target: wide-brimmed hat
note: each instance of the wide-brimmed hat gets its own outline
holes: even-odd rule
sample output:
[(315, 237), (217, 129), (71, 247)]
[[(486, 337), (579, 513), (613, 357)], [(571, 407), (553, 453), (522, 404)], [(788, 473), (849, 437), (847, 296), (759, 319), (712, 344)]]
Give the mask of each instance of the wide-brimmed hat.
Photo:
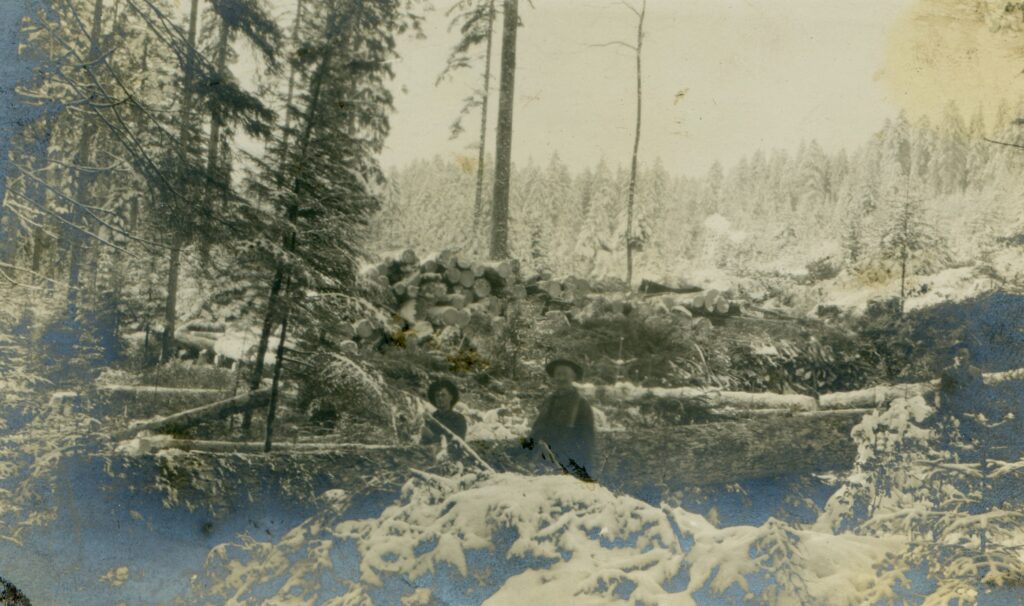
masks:
[(584, 374), (583, 368), (575, 362), (564, 358), (550, 360), (544, 368), (549, 376), (553, 376), (555, 368), (559, 366), (566, 366), (572, 369), (576, 375), (576, 379), (579, 380), (583, 378)]
[(448, 390), (452, 395), (452, 405), (458, 402), (460, 395), (459, 390), (455, 383), (447, 379), (437, 379), (428, 386), (427, 394), (428, 400), (433, 404), (435, 397), (439, 390), (444, 389)]

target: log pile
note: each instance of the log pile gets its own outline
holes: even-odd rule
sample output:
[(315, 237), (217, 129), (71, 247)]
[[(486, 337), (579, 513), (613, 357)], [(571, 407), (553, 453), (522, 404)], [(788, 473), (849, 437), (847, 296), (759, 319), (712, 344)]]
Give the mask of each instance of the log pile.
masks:
[(727, 299), (723, 293), (712, 289), (704, 293), (698, 294), (692, 298), (686, 306), (692, 315), (713, 318), (719, 318), (740, 315), (740, 307), (738, 303)]
[(405, 250), (363, 270), (363, 278), (389, 291), (394, 301), (394, 316), (386, 322), (363, 319), (353, 323), (353, 342), (359, 344), (382, 336), (399, 334), (407, 346), (440, 339), (442, 332), (465, 329), (476, 319), (489, 323), (504, 314), (509, 300), (524, 299), (527, 295), (527, 286), (521, 278), (519, 265), (514, 261), (486, 262), (476, 261), (450, 250), (422, 259), (412, 250)]

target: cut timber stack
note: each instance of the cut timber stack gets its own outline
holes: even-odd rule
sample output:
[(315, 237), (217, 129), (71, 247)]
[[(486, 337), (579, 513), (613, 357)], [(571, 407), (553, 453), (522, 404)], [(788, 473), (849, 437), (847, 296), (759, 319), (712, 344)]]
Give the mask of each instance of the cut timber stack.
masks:
[(719, 318), (739, 315), (740, 311), (740, 307), (737, 303), (729, 301), (721, 292), (712, 289), (704, 293), (699, 294), (694, 297), (686, 307), (694, 316), (714, 318)]
[(399, 321), (390, 326), (381, 326), (366, 320), (357, 321), (355, 325), (356, 341), (366, 341), (385, 332), (392, 334), (401, 333), (406, 344), (417, 344), (439, 339), (441, 332), (452, 328), (465, 329), (475, 317), (489, 321), (504, 314), (505, 300), (526, 297), (526, 290), (519, 275), (519, 266), (515, 261), (478, 262), (450, 250), (422, 259), (413, 250), (405, 250), (365, 269), (362, 274), (372, 283), (388, 287), (396, 302), (395, 315)]
[[(692, 296), (697, 287), (686, 284), (672, 286), (645, 281), (640, 298), (629, 292), (624, 283), (612, 280), (590, 280), (578, 277), (557, 278), (545, 270), (528, 277), (522, 276), (517, 261), (481, 262), (451, 249), (423, 257), (412, 250), (391, 252), (380, 262), (365, 268), (362, 273), (364, 282), (374, 289), (384, 289), (391, 302), (384, 305), (395, 319), (392, 323), (369, 320), (356, 322), (353, 346), (367, 342), (378, 343), (383, 336), (400, 337), (405, 345), (437, 342), (441, 332), (473, 326), (486, 326), (505, 315), (510, 302), (527, 299), (542, 303), (541, 315), (554, 310), (562, 312), (571, 321), (581, 321), (599, 316), (627, 316), (639, 309), (645, 314), (660, 314), (689, 319), (695, 328), (707, 328), (727, 317), (740, 315), (740, 306), (715, 290)], [(424, 322), (432, 327), (433, 331), (426, 332)]]

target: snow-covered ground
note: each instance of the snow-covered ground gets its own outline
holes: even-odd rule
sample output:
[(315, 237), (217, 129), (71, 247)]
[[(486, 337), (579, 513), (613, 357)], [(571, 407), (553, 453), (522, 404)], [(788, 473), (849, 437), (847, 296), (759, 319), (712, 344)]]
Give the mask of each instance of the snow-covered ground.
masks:
[[(905, 547), (900, 537), (870, 537), (793, 528), (775, 519), (760, 527), (740, 526), (717, 528), (705, 518), (677, 507), (657, 506), (564, 476), (466, 475), (454, 479), (423, 474), (407, 483), (400, 500), (373, 519), (342, 520), (344, 499), (336, 500), (335, 509), (297, 526), (276, 544), (249, 540), (213, 549), (199, 595), (238, 605), (254, 599), (269, 604), (486, 604), (490, 606), (530, 604), (606, 604), (697, 605), (732, 594), (768, 603), (855, 604), (876, 582), (875, 568), (888, 554)], [(792, 576), (778, 577), (775, 568), (794, 571)], [(341, 596), (331, 596), (331, 587), (344, 588)]]

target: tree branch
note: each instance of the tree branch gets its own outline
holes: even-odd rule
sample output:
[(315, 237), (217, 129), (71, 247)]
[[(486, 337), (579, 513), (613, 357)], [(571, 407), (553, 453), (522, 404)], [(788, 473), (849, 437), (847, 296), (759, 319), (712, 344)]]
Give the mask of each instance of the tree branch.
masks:
[(987, 142), (1004, 146), (1016, 148), (1020, 149), (1024, 149), (1024, 145), (1014, 143), (1006, 142), (990, 139), (986, 137), (983, 137), (983, 140)]
[(611, 42), (596, 44), (591, 44), (587, 46), (594, 47), (602, 47), (617, 46), (621, 46), (636, 52), (637, 50), (636, 46), (620, 41), (611, 41)]

